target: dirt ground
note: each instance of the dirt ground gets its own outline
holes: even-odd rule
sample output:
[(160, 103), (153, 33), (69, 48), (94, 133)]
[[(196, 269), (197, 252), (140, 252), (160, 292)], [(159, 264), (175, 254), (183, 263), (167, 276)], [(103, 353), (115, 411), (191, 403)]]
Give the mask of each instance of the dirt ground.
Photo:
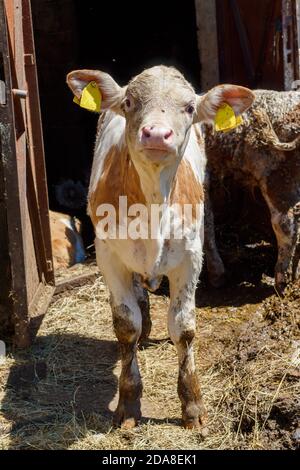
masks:
[[(284, 299), (279, 298), (273, 289), (271, 276), (275, 253), (266, 242), (235, 249), (236, 256), (224, 249), (223, 255), (230, 273), (230, 281), (224, 289), (213, 290), (202, 280), (197, 293), (197, 334), (195, 349), (199, 377), (209, 416), (208, 435), (205, 439), (195, 431), (186, 431), (180, 427), (180, 405), (177, 395), (177, 359), (175, 349), (168, 337), (166, 326), (168, 299), (166, 286), (156, 295), (151, 295), (153, 327), (149, 343), (137, 352), (144, 385), (142, 422), (136, 429), (123, 431), (112, 427), (112, 414), (117, 402), (117, 379), (120, 369), (118, 350), (113, 331), (107, 291), (101, 276), (92, 284), (82, 287), (54, 300), (41, 326), (35, 342), (30, 351), (22, 352), (11, 351), (5, 363), (0, 366), (0, 449), (253, 449), (300, 449), (300, 282), (289, 289)], [(90, 265), (76, 268), (81, 273), (91, 269)]]

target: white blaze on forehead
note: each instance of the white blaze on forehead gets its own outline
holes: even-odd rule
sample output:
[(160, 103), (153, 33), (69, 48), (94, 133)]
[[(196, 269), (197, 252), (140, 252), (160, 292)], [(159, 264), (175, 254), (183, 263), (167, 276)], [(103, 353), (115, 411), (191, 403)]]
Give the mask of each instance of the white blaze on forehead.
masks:
[(162, 96), (167, 99), (176, 101), (177, 100), (190, 100), (195, 98), (195, 92), (192, 86), (188, 83), (180, 72), (174, 68), (163, 66), (156, 66), (143, 72), (131, 80), (128, 86), (127, 90), (129, 94), (138, 99), (145, 102)]

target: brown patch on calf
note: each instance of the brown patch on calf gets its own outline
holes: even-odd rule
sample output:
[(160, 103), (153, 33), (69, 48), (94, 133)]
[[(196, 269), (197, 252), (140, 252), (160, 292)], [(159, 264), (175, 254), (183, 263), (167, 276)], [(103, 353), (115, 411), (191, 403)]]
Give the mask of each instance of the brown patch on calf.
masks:
[(195, 335), (195, 331), (193, 330), (186, 330), (188, 331), (184, 331), (181, 335), (180, 342), (182, 345), (182, 346), (189, 345), (193, 340)]
[[(132, 161), (131, 160), (126, 145), (121, 149), (114, 145), (110, 150), (105, 158), (101, 177), (99, 181), (96, 189), (89, 197), (90, 216), (95, 227), (101, 218), (96, 215), (97, 208), (102, 204), (110, 204), (115, 208), (117, 215), (117, 224), (118, 220), (119, 196), (127, 196), (127, 201), (128, 207), (134, 204), (146, 204), (145, 196), (142, 190), (139, 176)], [(197, 214), (197, 205), (204, 201), (204, 193), (202, 184), (199, 182), (189, 162), (184, 159), (179, 165), (175, 178), (170, 200), (171, 204), (178, 204), (183, 207), (186, 203), (192, 205), (192, 217), (196, 220)]]
[(142, 389), (143, 389), (141, 381), (134, 383), (128, 379), (130, 372), (122, 371), (119, 381), (119, 399), (117, 409), (115, 410), (114, 417), (113, 421), (115, 426), (120, 426), (124, 429), (131, 429), (137, 425), (141, 418), (141, 403), (140, 399), (142, 395)]
[(195, 335), (195, 330), (188, 330), (181, 333), (180, 343), (181, 347), (185, 354), (179, 365), (178, 388), (178, 394), (181, 401), (182, 409), (182, 415), (183, 423), (186, 428), (197, 428), (205, 423), (206, 415), (206, 411), (203, 402), (197, 375), (195, 371), (191, 369), (191, 363), (194, 359), (189, 355), (193, 353), (189, 349)]
[(179, 371), (178, 386), (178, 395), (181, 400), (183, 409), (183, 413), (185, 413), (187, 408), (189, 404), (197, 404), (201, 399), (201, 394), (198, 379), (196, 372), (191, 373), (187, 373), (182, 367)]
[(201, 425), (205, 424), (206, 416), (206, 411), (203, 402), (197, 375), (196, 372), (189, 373), (181, 366), (179, 371), (178, 384), (178, 394), (181, 401), (183, 425), (187, 428), (197, 428)]
[(143, 387), (138, 367), (136, 355), (136, 347), (131, 344), (121, 344), (122, 371), (119, 380), (119, 399), (117, 408), (114, 414), (114, 424), (128, 429), (134, 427), (141, 418), (141, 404), (140, 400), (142, 396)]
[(192, 216), (195, 220), (197, 216), (197, 205), (204, 201), (204, 193), (202, 184), (198, 181), (192, 168), (190, 164), (187, 160), (183, 159), (179, 165), (175, 179), (173, 188), (171, 193), (170, 202), (172, 204), (178, 204), (183, 207), (186, 204), (192, 204)]
[(72, 246), (71, 242), (67, 239), (67, 237), (62, 238), (64, 239), (53, 239), (52, 242), (53, 261), (54, 267), (55, 270), (61, 268), (67, 268), (71, 266), (72, 266), (72, 257), (73, 259), (72, 252)]
[(118, 339), (121, 344), (126, 344), (130, 343), (137, 342), (139, 333), (136, 329), (133, 323), (130, 319), (130, 317), (132, 314), (129, 308), (125, 305), (118, 306), (112, 306), (113, 319), (113, 323), (115, 332)]
[(145, 204), (145, 197), (142, 191), (139, 176), (130, 158), (126, 145), (120, 149), (116, 146), (113, 146), (105, 157), (102, 174), (95, 191), (91, 194), (89, 198), (90, 215), (95, 228), (100, 218), (96, 214), (97, 208), (102, 204), (110, 204), (116, 209), (118, 222), (119, 196), (127, 196), (127, 201), (128, 207), (134, 204)]

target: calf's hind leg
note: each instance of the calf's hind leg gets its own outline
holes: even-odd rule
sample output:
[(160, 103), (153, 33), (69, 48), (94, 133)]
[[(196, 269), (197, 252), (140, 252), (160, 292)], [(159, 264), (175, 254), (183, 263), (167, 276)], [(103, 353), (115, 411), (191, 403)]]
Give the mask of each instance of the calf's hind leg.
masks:
[(300, 238), (300, 202), (297, 203), (289, 208), (289, 210), (283, 211), (278, 210), (272, 202), (268, 198), (267, 200), (271, 214), (271, 222), (277, 239), (278, 251), (278, 256), (275, 271), (275, 284), (279, 292), (283, 292), (287, 284), (296, 280), (299, 276)]
[(142, 330), (140, 338), (139, 343), (143, 344), (149, 337), (151, 331), (152, 323), (150, 315), (150, 305), (148, 291), (143, 287), (142, 283), (141, 276), (137, 274), (133, 274), (133, 281), (134, 291), (141, 311), (142, 319)]
[(170, 305), (168, 317), (168, 324), (170, 336), (177, 349), (179, 365), (178, 386), (178, 394), (181, 401), (182, 409), (182, 418), (184, 427), (191, 429), (195, 428), (199, 429), (205, 424), (206, 416), (206, 412), (203, 404), (195, 366), (193, 347), (193, 341), (195, 334), (195, 315), (194, 310), (195, 304), (194, 297), (200, 269), (197, 263), (193, 265), (187, 262), (184, 266), (179, 269), (175, 270), (169, 275), (170, 289)]
[(142, 383), (137, 360), (137, 346), (142, 330), (142, 316), (134, 290), (132, 275), (113, 253), (110, 253), (107, 247), (103, 245), (103, 241), (96, 241), (97, 262), (104, 277), (110, 292), (110, 299), (113, 318), (114, 329), (119, 342), (120, 347), (122, 368), (119, 380), (119, 400), (117, 408), (114, 415), (114, 424), (119, 425), (125, 428), (133, 428), (141, 418), (141, 409)]
[(209, 199), (209, 195), (207, 192), (205, 203), (205, 220), (204, 225), (205, 229), (204, 246), (208, 275), (210, 283), (212, 286), (217, 288), (222, 287), (225, 283), (226, 276), (225, 273), (225, 268), (217, 247), (215, 236), (215, 232), (214, 217), (211, 202)]

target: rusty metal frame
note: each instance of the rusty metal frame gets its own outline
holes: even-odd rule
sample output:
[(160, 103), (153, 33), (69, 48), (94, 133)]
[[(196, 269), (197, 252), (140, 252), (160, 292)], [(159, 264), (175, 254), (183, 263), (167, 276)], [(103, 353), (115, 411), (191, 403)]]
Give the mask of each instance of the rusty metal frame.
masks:
[[(34, 317), (43, 315), (51, 300), (55, 287), (52, 258), (48, 200), (46, 180), (45, 164), (37, 79), (30, 0), (0, 0), (0, 59), (3, 64), (4, 76), (1, 83), (0, 109), (1, 171), (3, 175), (3, 202), (1, 208), (2, 212), (6, 211), (5, 217), (1, 213), (1, 218), (6, 220), (8, 226), (0, 227), (3, 232), (7, 231), (6, 237), (8, 246), (2, 249), (7, 249), (10, 261), (10, 287), (12, 302), (6, 302), (11, 309), (12, 322), (14, 326), (14, 343), (20, 347), (27, 347), (32, 341), (31, 324)], [(34, 295), (29, 298), (26, 258), (26, 234), (28, 230), (26, 223), (26, 209), (28, 205), (30, 225), (32, 232), (39, 284)], [(5, 93), (3, 93), (3, 82), (5, 86)]]
[(0, 106), (1, 138), (1, 155), (3, 167), (3, 173), (5, 184), (5, 199), (7, 211), (7, 224), (9, 236), (9, 255), (11, 262), (11, 277), (13, 297), (13, 319), (15, 334), (21, 347), (29, 344), (28, 319), (28, 303), (26, 287), (24, 283), (25, 275), (24, 241), (22, 235), (21, 203), (19, 196), (19, 188), (17, 176), (18, 172), (16, 158), (15, 158), (17, 151), (16, 144), (15, 115), (12, 92), (11, 72), (7, 24), (5, 18), (4, 1), (0, 0), (0, 53), (2, 57), (4, 69), (6, 89), (6, 103)]
[(28, 95), (28, 106), (26, 106), (26, 111), (28, 138), (28, 147), (31, 165), (35, 167), (35, 175), (39, 182), (33, 181), (33, 172), (31, 171), (33, 185), (31, 193), (35, 200), (36, 212), (34, 219), (36, 227), (35, 233), (38, 233), (40, 239), (39, 260), (42, 266), (43, 273), (46, 282), (54, 283), (54, 275), (52, 259), (51, 234), (49, 229), (45, 230), (45, 227), (50, 227), (48, 193), (45, 163), (44, 148), (42, 125), (37, 74), (33, 30), (31, 7), (30, 0), (23, 0), (22, 4), (23, 22), (24, 48), (24, 63), (26, 79), (30, 92)]

